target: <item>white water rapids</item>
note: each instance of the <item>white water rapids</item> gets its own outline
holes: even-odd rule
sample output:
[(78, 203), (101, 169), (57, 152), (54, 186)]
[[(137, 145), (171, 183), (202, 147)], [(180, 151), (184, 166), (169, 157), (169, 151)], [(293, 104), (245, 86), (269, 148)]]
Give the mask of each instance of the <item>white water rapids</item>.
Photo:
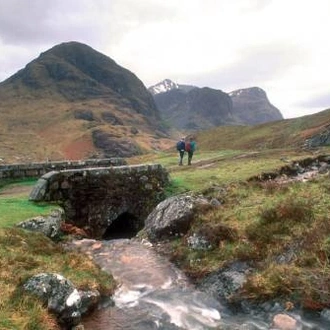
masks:
[[(265, 315), (262, 319), (252, 314), (241, 314), (233, 315), (216, 300), (207, 294), (197, 290), (180, 271), (165, 258), (161, 256), (149, 245), (133, 239), (120, 239), (105, 241), (99, 241), (91, 239), (84, 239), (71, 242), (71, 247), (88, 255), (105, 271), (113, 275), (119, 285), (113, 297), (116, 306), (102, 308), (83, 319), (84, 330), (213, 330), (267, 330), (272, 329), (270, 315)], [(293, 330), (321, 330), (330, 329), (330, 325), (318, 320), (308, 321), (300, 319), (299, 325)]]
[(152, 248), (137, 241), (126, 239), (103, 241), (84, 239), (73, 243), (76, 248), (92, 257), (95, 262), (105, 271), (111, 273), (119, 284), (114, 296), (115, 307), (111, 307), (106, 310), (99, 310), (83, 322), (85, 329), (101, 330), (108, 329), (130, 329), (134, 330), (161, 329), (179, 329), (196, 330), (215, 329), (219, 326), (221, 317), (220, 312), (221, 306), (216, 300), (193, 288), (185, 276), (174, 267), (170, 262), (158, 255)]

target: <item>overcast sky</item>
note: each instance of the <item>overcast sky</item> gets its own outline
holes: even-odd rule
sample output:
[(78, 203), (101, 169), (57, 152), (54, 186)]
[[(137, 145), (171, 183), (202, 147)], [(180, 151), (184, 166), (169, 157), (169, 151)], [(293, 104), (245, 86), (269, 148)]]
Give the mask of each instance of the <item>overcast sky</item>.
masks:
[(330, 108), (330, 44), (329, 40), (330, 24), (330, 0), (48, 0), (0, 0), (0, 81), (4, 80), (16, 72), (44, 51), (59, 43), (70, 41), (78, 41), (86, 44), (110, 57), (120, 65), (133, 72), (148, 87), (168, 78), (178, 83), (219, 89), (227, 93), (237, 89), (257, 86), (265, 90), (271, 103), (280, 109), (285, 118), (296, 117)]

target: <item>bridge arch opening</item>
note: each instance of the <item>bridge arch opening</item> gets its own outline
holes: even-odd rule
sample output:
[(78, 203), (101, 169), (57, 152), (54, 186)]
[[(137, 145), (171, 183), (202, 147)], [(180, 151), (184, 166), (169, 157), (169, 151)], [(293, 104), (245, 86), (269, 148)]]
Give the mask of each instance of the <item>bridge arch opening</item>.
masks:
[(132, 214), (128, 212), (124, 212), (115, 219), (108, 227), (102, 237), (102, 239), (106, 240), (124, 238), (131, 238), (135, 236), (143, 227), (142, 221)]

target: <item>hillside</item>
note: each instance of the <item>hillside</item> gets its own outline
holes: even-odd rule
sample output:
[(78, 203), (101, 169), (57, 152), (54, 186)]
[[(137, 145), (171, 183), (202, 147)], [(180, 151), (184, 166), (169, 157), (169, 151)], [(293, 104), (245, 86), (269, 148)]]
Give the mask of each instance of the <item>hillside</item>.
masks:
[(218, 126), (231, 125), (251, 125), (283, 119), (281, 112), (269, 102), (266, 92), (257, 87), (236, 90), (228, 94), (223, 91), (206, 87), (200, 88), (194, 86), (177, 84), (167, 78), (165, 80), (155, 85), (148, 88), (153, 96), (162, 117), (169, 125), (182, 130), (195, 130), (206, 129)]
[[(239, 149), (277, 148), (308, 145), (312, 147), (330, 143), (328, 128), (330, 121), (329, 111), (296, 119), (282, 120), (251, 126), (260, 120), (274, 120), (281, 116), (280, 112), (268, 102), (266, 93), (258, 87), (235, 91), (229, 94), (215, 89), (176, 84), (168, 80), (148, 91), (140, 80), (131, 72), (115, 63), (112, 59), (98, 52), (86, 45), (75, 42), (70, 42), (58, 45), (46, 51), (15, 74), (0, 84), (0, 161), (6, 163), (54, 160), (111, 157), (130, 157), (149, 152), (173, 148), (176, 139), (184, 132), (194, 131), (197, 136), (199, 145), (214, 150), (218, 148)], [(250, 119), (249, 127), (244, 124), (249, 114), (254, 114)], [(273, 107), (269, 111), (264, 109), (265, 105)], [(165, 120), (167, 131), (162, 126)]]
[(318, 113), (297, 118), (287, 119), (251, 126), (230, 126), (218, 127), (208, 130), (201, 131), (197, 134), (197, 138), (199, 145), (207, 150), (232, 149), (237, 149), (241, 150), (246, 149), (253, 149), (300, 148), (313, 148), (323, 146), (330, 145), (330, 109)]
[(94, 157), (129, 156), (138, 154), (144, 151), (162, 148), (168, 144), (167, 134), (160, 125), (160, 116), (152, 97), (143, 84), (133, 73), (115, 63), (112, 59), (98, 52), (86, 45), (75, 42), (70, 42), (58, 45), (46, 51), (15, 74), (0, 84), (0, 158), (5, 158), (5, 162), (53, 159), (76, 159)]

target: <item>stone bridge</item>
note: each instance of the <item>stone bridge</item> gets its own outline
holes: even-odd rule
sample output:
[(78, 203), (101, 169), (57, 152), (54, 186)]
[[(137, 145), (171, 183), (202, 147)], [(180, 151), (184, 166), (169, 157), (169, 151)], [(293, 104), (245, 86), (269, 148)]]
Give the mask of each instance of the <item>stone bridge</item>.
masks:
[(95, 167), (118, 166), (127, 165), (126, 161), (121, 158), (109, 158), (105, 159), (91, 159), (75, 161), (53, 161), (33, 163), (2, 164), (0, 166), (0, 179), (13, 179), (34, 178), (38, 178), (47, 173), (51, 171), (56, 171), (68, 169), (77, 169), (89, 167)]
[(30, 194), (29, 199), (36, 202), (46, 201), (55, 203), (63, 208), (65, 213), (65, 221), (83, 229), (92, 237), (101, 239), (114, 238), (118, 235), (122, 238), (124, 232), (128, 238), (134, 236), (144, 225), (144, 220), (152, 210), (164, 197), (164, 189), (169, 181), (169, 176), (166, 170), (159, 164), (152, 165), (142, 165), (107, 167), (90, 168), (55, 171), (51, 171), (40, 178)]

